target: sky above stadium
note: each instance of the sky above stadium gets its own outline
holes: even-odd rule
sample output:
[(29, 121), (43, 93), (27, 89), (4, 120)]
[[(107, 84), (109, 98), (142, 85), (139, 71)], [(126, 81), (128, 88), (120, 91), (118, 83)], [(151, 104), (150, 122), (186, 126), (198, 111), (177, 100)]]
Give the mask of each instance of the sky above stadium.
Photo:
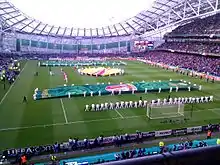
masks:
[(52, 25), (66, 27), (93, 28), (105, 26), (120, 22), (126, 20), (142, 11), (150, 8), (154, 0), (8, 0), (24, 13), (31, 17), (41, 21)]

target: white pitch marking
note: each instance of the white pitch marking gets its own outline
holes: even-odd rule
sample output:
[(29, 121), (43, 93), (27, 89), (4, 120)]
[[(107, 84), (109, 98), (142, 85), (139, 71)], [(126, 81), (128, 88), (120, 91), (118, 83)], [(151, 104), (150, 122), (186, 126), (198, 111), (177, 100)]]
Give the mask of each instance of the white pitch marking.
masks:
[[(98, 122), (103, 121), (118, 120), (122, 118), (120, 117), (115, 117), (117, 118), (112, 118), (100, 119), (88, 120), (82, 121), (84, 120), (80, 121), (76, 121), (65, 123), (57, 123), (51, 124), (41, 125), (37, 125), (22, 127), (18, 127), (10, 128), (0, 129), (0, 132), (4, 131), (19, 130), (25, 129), (36, 128), (44, 128), (54, 126), (58, 126), (69, 125), (73, 124), (86, 123)], [(146, 115), (142, 115), (138, 116), (132, 116), (124, 117), (124, 119), (126, 119), (139, 118), (144, 116)]]
[[(82, 121), (84, 120), (80, 121), (76, 121), (65, 123), (56, 123), (52, 124), (40, 125), (35, 125), (31, 126), (21, 127), (8, 128), (0, 129), (0, 132), (6, 131), (19, 130), (25, 129), (38, 128), (44, 128), (48, 127), (57, 126), (69, 125), (73, 124), (86, 123), (98, 122), (103, 121), (118, 120), (122, 118), (120, 117), (116, 117), (118, 118), (114, 118), (98, 119), (90, 120)], [(140, 118), (145, 116), (147, 115), (141, 115), (139, 116), (129, 116), (123, 118), (125, 119)], [(214, 108), (212, 109), (208, 109), (208, 111), (220, 111), (220, 108)], [(198, 110), (193, 112), (202, 112), (202, 111), (206, 112), (206, 110)]]
[(63, 101), (64, 100), (60, 99), (61, 105), (63, 112), (66, 124), (68, 124), (67, 116), (66, 115), (66, 111), (64, 106)]
[(12, 89), (19, 78), (21, 74), (25, 68), (27, 64), (27, 62), (26, 62), (24, 67), (23, 67), (21, 71), (13, 83), (5, 94), (3, 98), (1, 99), (0, 104), (1, 105), (11, 90)]
[(117, 110), (115, 108), (116, 113), (123, 119), (124, 119), (123, 115)]

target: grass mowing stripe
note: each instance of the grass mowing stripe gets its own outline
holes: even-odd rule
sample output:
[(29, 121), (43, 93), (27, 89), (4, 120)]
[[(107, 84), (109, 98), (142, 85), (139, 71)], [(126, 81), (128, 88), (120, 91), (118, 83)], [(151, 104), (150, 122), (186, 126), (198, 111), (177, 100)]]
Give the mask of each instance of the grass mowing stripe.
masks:
[[(34, 77), (34, 83), (29, 79), (33, 76), (34, 70), (29, 70), (30, 65), (28, 65), (11, 91), (1, 106), (0, 125), (0, 129), (19, 127), (23, 127), (61, 123), (64, 126), (51, 126), (28, 129), (24, 129), (0, 132), (0, 149), (11, 148), (18, 148), (33, 145), (49, 144), (55, 141), (64, 141), (71, 137), (77, 137), (81, 139), (86, 138), (96, 137), (100, 135), (110, 136), (116, 134), (132, 133), (137, 130), (144, 131), (151, 131), (201, 125), (211, 123), (218, 123), (220, 117), (216, 114), (206, 110), (214, 108), (219, 108), (219, 103), (218, 99), (220, 98), (219, 91), (220, 90), (218, 82), (213, 83), (198, 79), (185, 76), (161, 69), (149, 66), (144, 63), (129, 61), (127, 66), (119, 66), (125, 69), (125, 75), (121, 76), (101, 77), (81, 76), (70, 67), (63, 67), (64, 71), (68, 74), (68, 81), (67, 85), (75, 84), (82, 85), (86, 83), (90, 84), (105, 83), (117, 84), (121, 82), (129, 83), (143, 80), (147, 82), (151, 81), (166, 80), (172, 79), (177, 80), (183, 79), (192, 83), (202, 85), (202, 91), (182, 91), (169, 93), (164, 91), (160, 93), (156, 92), (145, 94), (141, 94), (137, 93), (118, 96), (113, 96), (75, 97), (70, 99), (62, 97), (65, 108), (66, 114), (68, 121), (77, 122), (80, 124), (66, 124), (64, 118), (59, 99), (55, 99), (36, 101), (28, 100), (28, 105), (20, 103), (23, 95), (28, 93), (28, 98), (32, 98), (33, 92), (35, 88), (44, 89), (51, 88), (59, 86), (63, 86), (64, 82), (60, 69), (62, 67), (53, 67), (51, 68), (55, 76), (49, 76), (48, 67), (39, 67), (39, 76)], [(164, 123), (160, 120), (147, 120), (146, 115), (146, 109), (135, 109), (117, 110), (127, 119), (123, 119), (114, 111), (101, 111), (97, 113), (91, 112), (85, 112), (84, 109), (86, 104), (110, 102), (125, 101), (137, 101), (141, 95), (144, 100), (149, 100), (168, 97), (169, 94), (172, 97), (192, 97), (214, 95), (214, 102), (194, 105), (195, 106), (187, 105), (184, 107), (186, 122), (180, 123)], [(10, 85), (2, 94), (1, 99), (10, 87)], [(25, 114), (22, 123), (20, 123), (20, 117)], [(143, 117), (133, 118), (133, 116), (138, 116), (143, 114)], [(195, 115), (190, 116), (191, 109)], [(195, 112), (198, 110), (204, 110), (200, 113)], [(111, 120), (111, 118), (119, 118), (116, 120)], [(30, 91), (26, 89), (29, 85)], [(95, 119), (97, 122), (90, 122)], [(98, 122), (101, 119), (106, 119)], [(19, 134), (18, 139), (16, 134)], [(29, 60), (28, 62), (32, 64)]]
[[(38, 128), (42, 128), (54, 126), (59, 126), (75, 124), (86, 123), (97, 122), (113, 120), (121, 120), (121, 117), (115, 117), (117, 118), (112, 118), (100, 119), (88, 120), (76, 121), (65, 123), (58, 123), (42, 125), (36, 125), (24, 127), (18, 127), (10, 128), (0, 129), (0, 132), (5, 131), (9, 131), (25, 129)], [(147, 115), (140, 115), (136, 116), (131, 116), (123, 117), (124, 120), (128, 119), (139, 118), (146, 116)], [(214, 109), (210, 109), (206, 110), (214, 113), (218, 113), (214, 111), (220, 111), (220, 108), (212, 108)], [(193, 113), (197, 113), (206, 112), (205, 110), (196, 110), (198, 111), (193, 111)], [(97, 113), (99, 113), (98, 111)], [(220, 115), (219, 113), (218, 115)]]
[(66, 124), (67, 122), (68, 124), (68, 122), (65, 109), (63, 102), (62, 98), (61, 100), (60, 98), (61, 105), (63, 112)]
[[(65, 123), (57, 123), (51, 124), (41, 125), (37, 125), (22, 127), (18, 127), (10, 128), (0, 129), (0, 132), (4, 131), (8, 131), (19, 130), (24, 129), (39, 128), (43, 128), (55, 126), (59, 126), (68, 125), (75, 124), (86, 123), (99, 122), (103, 121), (116, 120), (121, 120), (121, 117), (117, 117), (115, 118), (111, 118), (101, 119), (87, 120), (77, 121)], [(139, 116), (134, 116), (124, 117), (124, 119), (129, 119), (142, 117), (145, 115), (141, 115)]]
[(23, 67), (21, 71), (13, 83), (3, 97), (0, 102), (0, 106), (1, 105), (11, 90), (14, 86), (17, 81), (25, 68), (27, 64), (27, 62), (26, 62), (24, 67)]

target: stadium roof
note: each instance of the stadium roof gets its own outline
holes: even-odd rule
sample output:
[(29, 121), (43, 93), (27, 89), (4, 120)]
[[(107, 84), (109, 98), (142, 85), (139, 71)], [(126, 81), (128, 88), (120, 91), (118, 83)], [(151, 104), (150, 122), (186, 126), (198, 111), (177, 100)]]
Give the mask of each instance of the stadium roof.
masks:
[(203, 13), (208, 10), (216, 9), (218, 0), (155, 0), (155, 1), (150, 9), (141, 12), (131, 18), (121, 22), (111, 25), (103, 27), (91, 28), (62, 27), (49, 24), (40, 21), (25, 14), (17, 8), (10, 2), (6, 0), (0, 0), (0, 16), (2, 23), (2, 28), (4, 31), (13, 30), (20, 32), (27, 33), (43, 35), (55, 36), (68, 37), (81, 37), (85, 36), (90, 37), (97, 37), (118, 36), (136, 34), (142, 34), (147, 31), (151, 31), (167, 25), (168, 24), (182, 20), (187, 17)]

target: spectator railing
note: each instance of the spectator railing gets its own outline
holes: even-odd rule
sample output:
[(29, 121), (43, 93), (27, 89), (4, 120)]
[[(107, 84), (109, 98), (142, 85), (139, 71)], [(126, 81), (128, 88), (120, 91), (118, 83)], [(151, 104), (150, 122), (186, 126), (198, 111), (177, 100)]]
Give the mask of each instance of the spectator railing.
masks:
[[(120, 146), (126, 143), (141, 142), (141, 141), (150, 140), (163, 137), (178, 136), (189, 135), (187, 134), (201, 133), (206, 132), (210, 127), (210, 125), (206, 125), (202, 126), (190, 127), (186, 128), (174, 129), (158, 131), (144, 132), (137, 132), (136, 134), (122, 135), (121, 134), (120, 138), (115, 138), (114, 136), (108, 137), (104, 137), (102, 141), (97, 143), (97, 139), (90, 139), (86, 142), (82, 140), (80, 140), (76, 143), (72, 145), (69, 144), (69, 142), (65, 142), (57, 144), (52, 144), (37, 146), (32, 146), (24, 148), (14, 149), (10, 149), (3, 151), (3, 155), (4, 155), (8, 158), (13, 158), (21, 154), (25, 154), (29, 156), (35, 156), (53, 153), (64, 152), (72, 151), (75, 150), (79, 150), (90, 149), (100, 147), (115, 145)], [(218, 131), (219, 129), (219, 124), (213, 124), (210, 128), (214, 131)]]

